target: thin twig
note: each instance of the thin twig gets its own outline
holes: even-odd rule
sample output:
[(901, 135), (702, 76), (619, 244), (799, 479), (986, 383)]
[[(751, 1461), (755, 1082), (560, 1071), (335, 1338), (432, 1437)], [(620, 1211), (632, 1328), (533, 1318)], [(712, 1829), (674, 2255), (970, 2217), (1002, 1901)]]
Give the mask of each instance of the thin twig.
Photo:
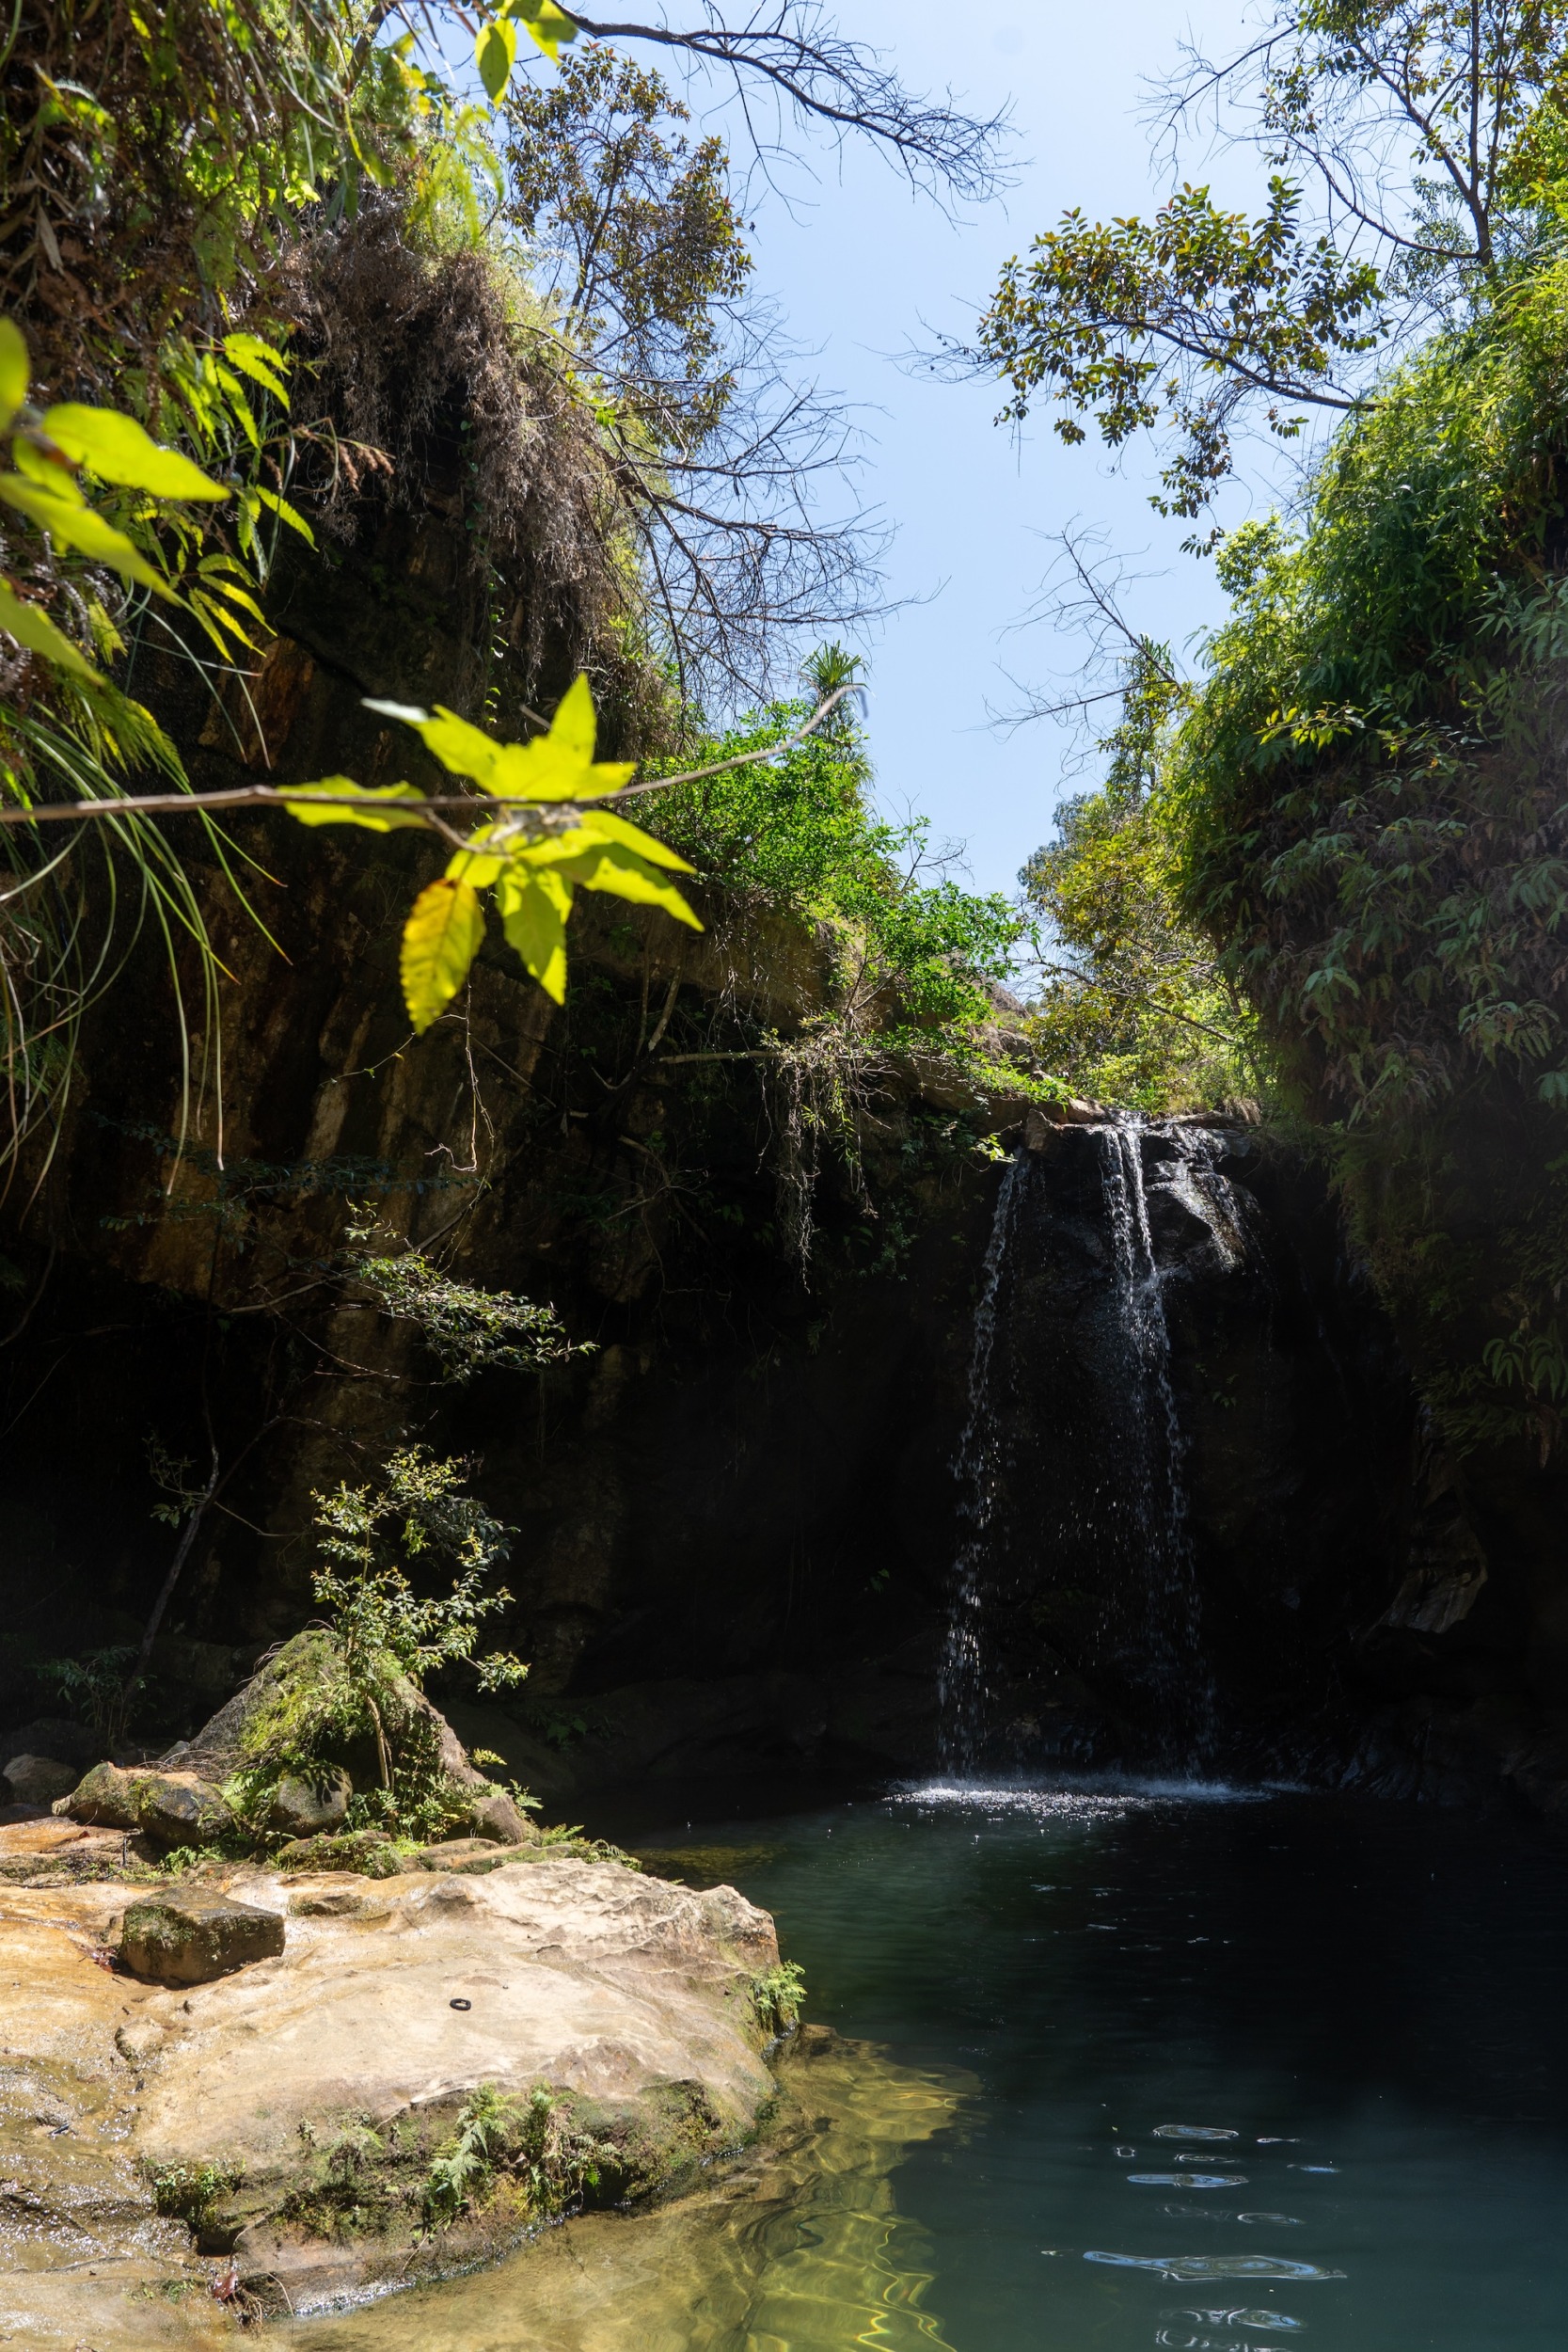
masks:
[[(107, 798), (0, 810), (0, 825), (19, 826), (41, 822), (86, 820), (132, 813), (140, 817), (183, 814), (204, 815), (214, 809), (291, 807), (368, 810), (416, 824), (426, 824), (460, 848), (467, 844), (439, 818), (448, 810), (478, 818), (527, 810), (558, 810), (595, 804), (589, 799), (557, 803), (467, 793), (440, 793), (407, 802), (369, 801), (362, 793), (330, 794), (255, 784), (201, 793), (181, 792)], [(641, 781), (594, 798), (611, 805), (639, 794), (661, 790), (778, 756), (814, 734), (846, 694), (857, 691), (852, 681), (834, 690), (796, 731), (760, 749), (667, 776)]]

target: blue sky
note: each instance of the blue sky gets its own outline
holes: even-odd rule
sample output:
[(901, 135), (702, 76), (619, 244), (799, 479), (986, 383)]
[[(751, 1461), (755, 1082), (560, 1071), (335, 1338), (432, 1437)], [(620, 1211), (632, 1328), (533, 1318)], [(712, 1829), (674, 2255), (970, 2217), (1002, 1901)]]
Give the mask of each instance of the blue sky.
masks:
[[(967, 878), (976, 887), (1011, 891), (1020, 864), (1049, 832), (1054, 801), (1082, 785), (1062, 773), (1069, 739), (1049, 723), (999, 735), (986, 713), (1014, 698), (1005, 673), (1036, 681), (1073, 665), (1073, 645), (1041, 628), (1009, 633), (1035, 598), (1052, 552), (1043, 536), (1075, 521), (1101, 528), (1151, 577), (1129, 599), (1136, 623), (1180, 646), (1220, 615), (1211, 566), (1178, 551), (1185, 527), (1164, 522), (1146, 502), (1157, 467), (1142, 444), (1114, 469), (1098, 445), (1063, 446), (1042, 414), (1019, 440), (991, 421), (1001, 397), (995, 385), (953, 386), (921, 379), (897, 361), (911, 344), (971, 327), (1003, 261), (1071, 203), (1098, 215), (1144, 209), (1161, 195), (1138, 112), (1143, 77), (1172, 66), (1183, 29), (1217, 50), (1240, 44), (1246, 29), (1242, 6), (1212, 0), (1184, 12), (1152, 0), (1119, 0), (1111, 8), (997, 0), (987, 11), (957, 11), (948, 0), (833, 0), (840, 29), (885, 51), (913, 87), (954, 90), (978, 113), (1012, 102), (1022, 169), (1011, 193), (951, 224), (863, 143), (816, 153), (817, 181), (792, 180), (793, 208), (768, 197), (752, 207), (758, 286), (778, 299), (792, 335), (815, 353), (809, 371), (859, 407), (867, 440), (863, 490), (897, 528), (888, 580), (894, 598), (916, 599), (890, 617), (870, 645), (869, 721), (880, 798), (891, 814), (925, 813), (937, 835), (967, 842)], [(1247, 201), (1256, 177), (1241, 156), (1214, 167), (1215, 194)]]

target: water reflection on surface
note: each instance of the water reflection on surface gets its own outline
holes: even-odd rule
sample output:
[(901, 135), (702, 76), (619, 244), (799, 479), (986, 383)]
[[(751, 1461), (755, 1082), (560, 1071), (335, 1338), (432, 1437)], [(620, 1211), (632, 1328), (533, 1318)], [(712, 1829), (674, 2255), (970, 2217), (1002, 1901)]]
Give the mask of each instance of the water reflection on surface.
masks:
[(1387, 1806), (1172, 1784), (1042, 1789), (942, 1785), (767, 1820), (598, 1823), (698, 1884), (726, 1877), (772, 1911), (812, 1989), (807, 2014), (887, 2050), (893, 2069), (834, 2058), (789, 2135), (734, 2176), (641, 2220), (589, 2216), (495, 2272), (304, 2331), (338, 2352), (847, 2352), (858, 2345), (958, 2352), (1560, 2352), (1568, 2336), (1568, 1856), (1529, 1827)]
[(927, 2299), (930, 2280), (927, 2235), (897, 2210), (889, 2174), (908, 2149), (947, 2127), (974, 2084), (960, 2072), (903, 2069), (855, 2044), (835, 2043), (814, 2054), (809, 2045), (781, 2068), (784, 2114), (761, 2147), (694, 2191), (633, 2217), (595, 2213), (550, 2231), (492, 2271), (385, 2299), (339, 2320), (319, 2322), (295, 2331), (301, 2351), (330, 2352), (731, 2352), (734, 2346), (778, 2352), (839, 2352), (861, 2344), (886, 2352), (955, 2352)]

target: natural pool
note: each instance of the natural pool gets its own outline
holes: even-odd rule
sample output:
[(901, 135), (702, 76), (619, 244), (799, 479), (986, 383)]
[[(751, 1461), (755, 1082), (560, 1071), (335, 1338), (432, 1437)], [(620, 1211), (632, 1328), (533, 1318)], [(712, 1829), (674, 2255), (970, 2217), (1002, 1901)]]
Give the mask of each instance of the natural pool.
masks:
[(867, 2344), (896, 2352), (1143, 2352), (1150, 2346), (1243, 2352), (1560, 2352), (1568, 2330), (1568, 1854), (1527, 1826), (1317, 1797), (1175, 1788), (1043, 1789), (932, 1787), (775, 1818), (680, 1822), (636, 1839), (648, 1860), (705, 1883), (724, 1876), (776, 1914), (785, 1952), (806, 1969), (809, 2017), (880, 2045), (895, 2063), (858, 2068), (840, 2055), (795, 2061), (795, 2124), (770, 2155), (635, 2221), (590, 2216), (485, 2275), (390, 2301), (305, 2332), (347, 2352), (819, 2352)]

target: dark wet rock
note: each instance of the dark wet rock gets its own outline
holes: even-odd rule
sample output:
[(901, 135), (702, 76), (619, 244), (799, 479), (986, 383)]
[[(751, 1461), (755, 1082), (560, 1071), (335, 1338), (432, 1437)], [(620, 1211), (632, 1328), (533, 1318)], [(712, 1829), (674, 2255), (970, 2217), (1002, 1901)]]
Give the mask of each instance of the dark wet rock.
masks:
[(152, 1772), (135, 1775), (137, 1826), (153, 1838), (170, 1846), (201, 1846), (215, 1842), (234, 1828), (234, 1818), (217, 1788), (193, 1774)]
[(268, 1819), (270, 1827), (297, 1839), (333, 1834), (343, 1825), (353, 1787), (346, 1773), (339, 1768), (326, 1767), (310, 1776), (288, 1775), (279, 1782), (273, 1797)]
[(6, 1762), (0, 1779), (9, 1790), (11, 1801), (48, 1810), (58, 1799), (71, 1795), (82, 1776), (79, 1767), (37, 1754), (24, 1752), (14, 1755)]
[(477, 1794), (467, 1814), (473, 1836), (505, 1846), (522, 1845), (536, 1839), (538, 1833), (514, 1799), (505, 1790), (495, 1788)]
[(121, 1962), (134, 1975), (161, 1983), (193, 1985), (208, 1982), (261, 1961), (282, 1955), (285, 1946), (284, 1921), (279, 1915), (221, 1895), (194, 1890), (182, 1890), (136, 1900), (125, 1912), (119, 1952)]
[(58, 1763), (75, 1765), (79, 1774), (103, 1757), (106, 1750), (100, 1735), (89, 1728), (68, 1719), (40, 1718), (14, 1726), (0, 1742), (0, 1747), (6, 1755), (25, 1754), (53, 1759)]

